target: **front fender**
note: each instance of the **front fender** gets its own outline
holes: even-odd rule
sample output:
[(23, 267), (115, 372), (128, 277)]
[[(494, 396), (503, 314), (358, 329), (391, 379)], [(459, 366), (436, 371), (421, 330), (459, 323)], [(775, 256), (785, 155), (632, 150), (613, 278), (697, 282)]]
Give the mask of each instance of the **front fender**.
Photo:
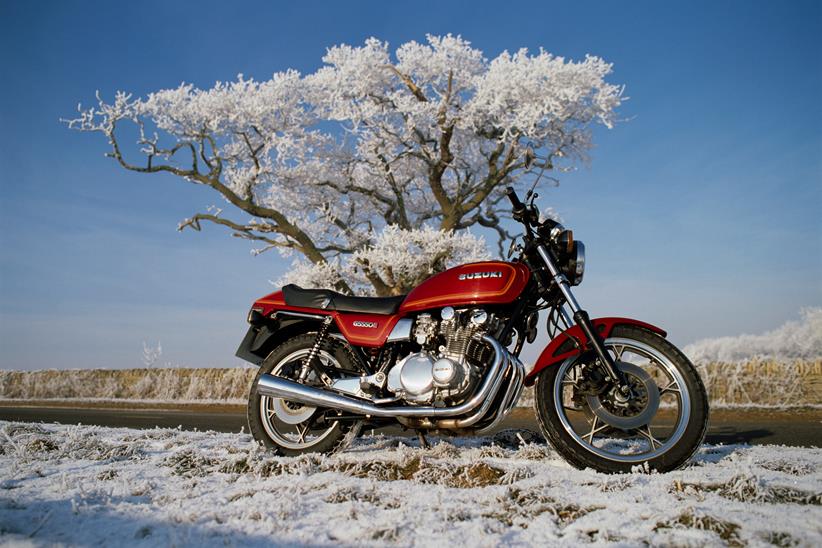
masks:
[[(541, 353), (533, 369), (526, 377), (524, 382), (526, 386), (532, 386), (540, 372), (544, 369), (555, 364), (560, 363), (570, 357), (578, 355), (587, 347), (587, 339), (581, 329), (577, 326), (572, 326), (551, 341)], [(654, 332), (664, 337), (668, 334), (659, 327), (634, 319), (617, 317), (606, 317), (591, 320), (602, 340), (608, 338), (615, 327), (621, 325), (637, 326)], [(574, 345), (574, 339), (578, 344)]]

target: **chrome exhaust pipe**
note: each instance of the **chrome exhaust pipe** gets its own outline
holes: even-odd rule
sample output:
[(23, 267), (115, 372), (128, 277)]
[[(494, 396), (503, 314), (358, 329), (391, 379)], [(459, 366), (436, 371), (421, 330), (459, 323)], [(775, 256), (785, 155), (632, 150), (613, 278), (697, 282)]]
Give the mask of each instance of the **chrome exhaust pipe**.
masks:
[(505, 350), (505, 358), (503, 367), (501, 369), (496, 387), (489, 393), (488, 397), (479, 408), (476, 412), (467, 417), (457, 418), (438, 419), (438, 417), (434, 417), (435, 420), (431, 422), (432, 427), (447, 430), (457, 430), (470, 428), (489, 414), (491, 406), (500, 390), (509, 371), (513, 371), (516, 358)]
[(480, 406), (480, 412), (473, 416), (463, 420), (473, 424), (484, 416), (500, 388), (507, 369), (510, 364), (509, 353), (492, 337), (485, 335), (481, 339), (491, 346), (495, 353), (494, 360), (482, 384), (473, 397), (457, 406), (444, 408), (425, 406), (405, 406), (379, 407), (370, 402), (305, 385), (286, 379), (266, 374), (260, 376), (256, 390), (259, 395), (280, 398), (310, 406), (328, 408), (376, 417), (453, 417), (470, 413)]
[(496, 411), (494, 418), (487, 426), (478, 430), (476, 433), (482, 435), (490, 432), (501, 423), (504, 418), (509, 414), (518, 401), (524, 388), (524, 380), (527, 373), (524, 364), (517, 358), (511, 355), (512, 367), (512, 378), (508, 384), (506, 392), (501, 405)]
[(279, 398), (309, 406), (331, 408), (358, 414), (377, 416), (391, 416), (378, 413), (380, 409), (364, 401), (305, 385), (286, 379), (263, 373), (258, 381), (257, 388), (257, 393), (264, 396)]
[(424, 427), (448, 430), (462, 430), (469, 429), (475, 424), (493, 414), (495, 418), (490, 425), (477, 431), (477, 433), (485, 433), (500, 423), (508, 414), (518, 398), (524, 386), (523, 382), (525, 375), (525, 367), (516, 357), (506, 352), (506, 364), (500, 376), (500, 385), (505, 385), (505, 379), (510, 376), (500, 408), (492, 412), (490, 408), (499, 391), (499, 387), (491, 394), (478, 411), (467, 417), (452, 419), (442, 419), (424, 422)]

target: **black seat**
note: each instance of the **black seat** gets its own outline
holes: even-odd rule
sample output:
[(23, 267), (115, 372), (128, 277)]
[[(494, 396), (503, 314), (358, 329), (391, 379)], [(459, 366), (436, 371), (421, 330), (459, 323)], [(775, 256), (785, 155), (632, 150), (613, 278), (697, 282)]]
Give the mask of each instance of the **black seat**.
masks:
[(352, 297), (327, 289), (304, 289), (292, 283), (282, 288), (283, 293), (286, 304), (290, 306), (338, 311), (343, 312), (377, 314), (388, 315), (396, 313), (405, 296), (385, 297)]

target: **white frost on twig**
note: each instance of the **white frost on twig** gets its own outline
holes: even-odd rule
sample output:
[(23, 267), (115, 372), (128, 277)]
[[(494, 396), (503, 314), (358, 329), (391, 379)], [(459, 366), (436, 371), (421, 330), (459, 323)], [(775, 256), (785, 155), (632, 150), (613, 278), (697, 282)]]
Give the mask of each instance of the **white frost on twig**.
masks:
[(799, 321), (789, 321), (774, 330), (756, 335), (747, 334), (701, 340), (686, 346), (683, 351), (696, 363), (720, 362), (727, 363), (735, 363), (755, 360), (786, 362), (805, 360), (822, 360), (822, 308), (818, 307), (802, 308)]
[[(501, 249), (508, 236), (500, 222), (511, 215), (503, 190), (509, 184), (523, 190), (544, 171), (560, 173), (587, 159), (593, 125), (614, 126), (617, 108), (624, 99), (622, 87), (607, 82), (612, 65), (593, 55), (576, 62), (541, 51), (504, 52), (491, 60), (461, 36), (427, 36), (424, 43), (408, 42), (389, 52), (388, 43), (372, 38), (360, 46), (338, 45), (328, 49), (320, 69), (305, 75), (289, 69), (260, 82), (242, 75), (204, 90), (186, 83), (137, 98), (119, 91), (110, 103), (99, 96), (95, 107), (79, 109), (78, 117), (66, 121), (70, 128), (103, 133), (112, 147), (108, 154), (128, 170), (169, 173), (196, 184), (210, 186), (229, 203), (264, 223), (234, 223), (218, 213), (194, 216), (179, 225), (198, 229), (201, 220), (228, 226), (237, 236), (262, 243), (256, 252), (275, 248), (285, 254), (296, 250), (313, 263), (328, 260), (332, 266), (316, 268), (324, 281), (334, 264), (353, 265), (381, 246), (377, 239), (382, 229), (393, 224), (406, 231), (424, 231), (429, 224), (449, 231), (478, 226), (497, 231)], [(117, 139), (120, 128), (129, 124), (137, 126), (139, 161)], [(386, 270), (373, 268), (370, 292), (384, 285), (395, 291), (404, 289), (387, 279), (378, 279)], [(557, 180), (547, 175), (541, 184), (553, 184)], [(344, 267), (343, 278), (356, 270)]]
[(291, 271), (273, 283), (278, 286), (294, 283), (303, 287), (320, 288), (334, 288), (341, 279), (353, 280), (355, 291), (360, 294), (372, 294), (373, 287), (368, 278), (369, 273), (376, 273), (392, 287), (414, 287), (433, 274), (455, 265), (490, 259), (484, 240), (468, 232), (445, 232), (426, 226), (417, 230), (404, 230), (394, 226), (388, 226), (375, 237), (372, 244), (345, 258), (323, 263), (314, 264), (299, 260), (294, 262)]

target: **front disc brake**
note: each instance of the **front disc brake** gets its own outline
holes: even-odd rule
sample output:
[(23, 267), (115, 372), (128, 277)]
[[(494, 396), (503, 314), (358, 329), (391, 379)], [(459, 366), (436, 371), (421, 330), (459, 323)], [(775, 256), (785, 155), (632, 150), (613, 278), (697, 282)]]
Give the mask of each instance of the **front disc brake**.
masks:
[(592, 413), (605, 423), (613, 427), (625, 430), (635, 429), (650, 423), (659, 408), (660, 398), (659, 388), (649, 373), (639, 366), (625, 362), (616, 362), (617, 366), (625, 375), (635, 395), (634, 399), (622, 398), (616, 386), (598, 395), (587, 395), (585, 400)]

